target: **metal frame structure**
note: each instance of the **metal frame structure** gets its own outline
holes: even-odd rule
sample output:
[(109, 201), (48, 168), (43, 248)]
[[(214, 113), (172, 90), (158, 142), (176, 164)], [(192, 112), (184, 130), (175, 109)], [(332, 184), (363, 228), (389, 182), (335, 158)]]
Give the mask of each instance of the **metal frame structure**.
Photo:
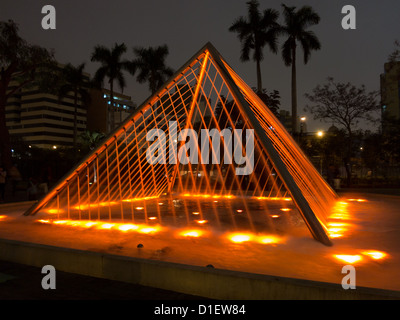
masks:
[[(107, 137), (104, 142), (61, 179), (52, 190), (24, 214), (32, 215), (37, 213), (50, 203), (55, 204), (58, 213), (61, 207), (66, 207), (68, 212), (67, 217), (71, 218), (70, 211), (74, 203), (78, 203), (79, 220), (82, 214), (88, 215), (89, 219), (95, 217), (96, 209), (100, 210), (100, 199), (108, 204), (111, 219), (111, 205), (116, 198), (120, 202), (122, 219), (124, 214), (122, 202), (127, 198), (134, 199), (156, 198), (166, 190), (171, 191), (174, 184), (178, 179), (182, 191), (186, 190), (179, 174), (179, 164), (160, 166), (151, 168), (141, 160), (141, 140), (146, 126), (162, 126), (157, 119), (162, 118), (164, 125), (168, 122), (168, 117), (172, 116), (176, 119), (182, 119), (182, 129), (188, 129), (199, 110), (200, 97), (208, 98), (206, 86), (215, 86), (215, 78), (220, 78), (223, 85), (228, 91), (247, 126), (255, 131), (258, 152), (264, 154), (265, 159), (256, 163), (270, 163), (269, 173), (273, 168), (293, 201), (314, 238), (325, 245), (332, 245), (322, 219), (338, 197), (335, 193), (318, 173), (288, 133), (260, 99), (240, 78), (226, 62), (212, 44), (207, 43), (154, 94), (148, 99), (118, 128)], [(92, 186), (92, 182), (100, 179), (105, 182), (103, 188)], [(233, 126), (235, 121), (230, 118), (226, 105), (222, 103), (225, 114)], [(206, 107), (210, 109), (211, 117), (217, 123), (210, 103), (206, 100)], [(203, 128), (207, 126), (204, 114), (200, 114), (200, 122)], [(179, 108), (175, 107), (174, 93), (179, 97)], [(236, 178), (235, 184), (239, 187), (243, 183)], [(86, 214), (81, 203), (87, 203)], [(183, 78), (185, 87), (179, 86)], [(221, 92), (215, 88), (209, 91)]]

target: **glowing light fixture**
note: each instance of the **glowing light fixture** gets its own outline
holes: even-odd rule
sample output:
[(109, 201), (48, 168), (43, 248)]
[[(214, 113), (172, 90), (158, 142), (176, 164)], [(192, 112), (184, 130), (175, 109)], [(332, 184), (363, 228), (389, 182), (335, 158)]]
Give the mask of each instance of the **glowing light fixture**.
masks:
[(120, 226), (119, 225), (118, 230), (122, 231), (137, 230), (139, 227), (137, 225), (129, 224), (124, 224)]
[(180, 235), (186, 237), (194, 237), (196, 238), (202, 236), (204, 232), (200, 230), (185, 230), (181, 232), (180, 231)]
[(344, 261), (344, 262), (352, 264), (358, 262), (362, 260), (362, 256), (358, 255), (334, 255), (335, 258), (339, 260)]
[(250, 241), (252, 238), (252, 236), (247, 234), (233, 234), (228, 237), (230, 241), (234, 242), (235, 243), (241, 243)]
[(201, 224), (205, 224), (209, 221), (205, 220), (196, 220), (196, 223)]
[(145, 228), (140, 228), (137, 230), (141, 233), (145, 233), (145, 234), (157, 232), (158, 230), (158, 228), (152, 227), (143, 227)]
[(114, 227), (115, 225), (111, 223), (104, 223), (106, 224), (102, 224), (100, 227), (100, 228), (105, 229), (110, 229)]
[(271, 236), (259, 236), (258, 238), (258, 242), (262, 244), (274, 244), (278, 243), (282, 241), (281, 239), (275, 236), (269, 235)]
[(370, 257), (375, 260), (379, 260), (384, 258), (388, 255), (386, 253), (378, 251), (365, 251), (361, 253)]

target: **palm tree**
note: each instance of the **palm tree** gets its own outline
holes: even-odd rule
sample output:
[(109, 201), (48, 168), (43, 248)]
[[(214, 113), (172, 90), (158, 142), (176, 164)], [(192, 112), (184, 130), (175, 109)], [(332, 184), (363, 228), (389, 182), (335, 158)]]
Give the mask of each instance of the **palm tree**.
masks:
[(77, 142), (77, 119), (78, 99), (80, 99), (83, 103), (87, 103), (89, 100), (89, 95), (88, 91), (89, 87), (89, 78), (85, 75), (83, 71), (85, 67), (85, 63), (81, 63), (78, 67), (75, 67), (71, 64), (67, 64), (62, 71), (62, 78), (63, 84), (59, 87), (58, 93), (60, 98), (65, 97), (72, 92), (74, 99), (74, 124), (73, 145), (75, 149)]
[(87, 130), (83, 132), (82, 132), (80, 136), (81, 142), (82, 140), (83, 145), (86, 149), (93, 150), (102, 140), (105, 136), (103, 133), (95, 131), (91, 131)]
[(19, 93), (24, 88), (36, 84), (42, 90), (47, 88), (45, 84), (50, 79), (54, 79), (48, 74), (51, 73), (55, 64), (54, 53), (44, 48), (34, 45), (29, 44), (26, 40), (20, 37), (19, 32), (19, 26), (11, 20), (6, 21), (0, 21), (0, 163), (9, 171), (12, 165), (11, 143), (9, 129), (6, 124), (6, 107), (7, 103), (12, 96)]
[(149, 89), (153, 95), (174, 72), (172, 69), (166, 66), (165, 61), (166, 58), (169, 53), (168, 46), (164, 45), (153, 48), (152, 47), (146, 48), (134, 48), (134, 53), (136, 57), (133, 62), (134, 66), (138, 69), (137, 82), (142, 83), (148, 82)]
[(100, 62), (101, 66), (95, 73), (93, 80), (97, 85), (103, 85), (105, 78), (108, 78), (108, 80), (110, 91), (109, 109), (107, 113), (107, 126), (109, 132), (113, 130), (115, 125), (114, 104), (114, 81), (116, 81), (122, 92), (126, 85), (125, 78), (123, 72), (125, 70), (134, 75), (135, 69), (132, 63), (127, 60), (122, 60), (122, 56), (127, 50), (127, 46), (123, 43), (121, 44), (115, 44), (111, 50), (101, 45), (96, 46), (91, 56), (91, 62)]
[(240, 17), (233, 23), (229, 29), (229, 31), (237, 33), (242, 45), (241, 52), (241, 61), (245, 62), (250, 60), (250, 51), (254, 49), (253, 59), (256, 63), (257, 71), (257, 92), (262, 92), (263, 87), (262, 85), (261, 68), (260, 64), (264, 57), (263, 53), (263, 49), (267, 44), (273, 53), (277, 53), (277, 37), (279, 29), (278, 23), (276, 22), (279, 16), (279, 12), (272, 9), (263, 10), (262, 14), (259, 10), (259, 4), (257, 0), (252, 0), (247, 2), (248, 8), (248, 18)]
[(304, 53), (304, 63), (307, 64), (310, 58), (311, 52), (313, 50), (320, 50), (321, 45), (316, 35), (312, 31), (306, 30), (311, 26), (319, 24), (320, 19), (319, 15), (309, 6), (304, 6), (296, 11), (296, 7), (289, 7), (283, 4), (282, 5), (284, 9), (283, 13), (285, 24), (280, 29), (280, 33), (285, 36), (287, 36), (287, 39), (282, 46), (282, 56), (286, 66), (292, 66), (292, 83), (291, 87), (292, 103), (292, 132), (295, 136), (297, 132), (297, 101), (296, 58), (297, 40), (300, 44)]

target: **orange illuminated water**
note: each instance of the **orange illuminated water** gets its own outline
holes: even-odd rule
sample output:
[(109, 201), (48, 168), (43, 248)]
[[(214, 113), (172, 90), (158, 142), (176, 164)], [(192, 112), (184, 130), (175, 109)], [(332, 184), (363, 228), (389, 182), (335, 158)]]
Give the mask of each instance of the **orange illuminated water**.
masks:
[[(350, 201), (351, 197), (341, 199), (329, 215), (326, 226), (330, 233), (340, 235), (332, 238), (333, 246), (328, 248), (313, 240), (298, 212), (291, 202), (272, 200), (261, 204), (259, 199), (248, 199), (248, 209), (243, 208), (240, 197), (229, 199), (219, 199), (217, 204), (211, 197), (201, 198), (199, 207), (197, 200), (190, 197), (167, 196), (133, 203), (124, 202), (124, 209), (144, 207), (136, 212), (133, 220), (131, 216), (125, 215), (125, 219), (108, 219), (108, 207), (100, 207), (104, 212), (103, 219), (84, 220), (85, 212), (81, 210), (82, 220), (58, 219), (57, 213), (40, 212), (36, 217), (10, 216), (1, 209), (0, 229), (3, 238), (93, 251), (97, 251), (149, 259), (154, 259), (201, 266), (211, 264), (217, 268), (336, 283), (340, 285), (343, 276), (341, 272), (344, 265), (353, 265), (357, 273), (357, 286), (367, 286), (400, 290), (400, 282), (396, 276), (400, 265), (400, 248), (397, 234), (400, 234), (400, 222), (397, 210), (400, 204), (388, 208), (385, 204), (360, 197), (353, 199), (364, 199), (369, 201)], [(256, 225), (264, 220), (264, 226), (254, 230), (246, 222), (246, 215), (252, 213)], [(280, 217), (266, 219), (265, 215), (275, 215)], [(207, 223), (200, 224), (195, 221), (207, 220)], [(385, 219), (382, 219), (381, 211), (385, 211)], [(264, 212), (264, 205), (268, 206), (268, 212)], [(141, 249), (136, 248), (138, 244), (142, 244)], [(119, 203), (111, 208), (119, 208)], [(291, 211), (281, 211), (288, 207)], [(239, 214), (236, 210), (244, 210)], [(237, 221), (233, 224), (232, 217)], [(71, 211), (70, 214), (79, 215)]]

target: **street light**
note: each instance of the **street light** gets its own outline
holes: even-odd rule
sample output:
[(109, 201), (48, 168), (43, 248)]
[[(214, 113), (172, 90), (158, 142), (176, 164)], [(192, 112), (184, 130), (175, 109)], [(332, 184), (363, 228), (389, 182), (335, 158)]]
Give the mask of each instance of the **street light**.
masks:
[(305, 115), (304, 117), (303, 115), (300, 119), (300, 138), (299, 142), (302, 142), (303, 138), (304, 130), (304, 126), (306, 119)]
[(304, 116), (300, 118), (300, 130), (302, 134), (304, 130), (304, 124), (306, 120), (306, 117)]
[[(322, 138), (324, 135), (325, 134), (324, 131), (321, 130), (316, 133), (316, 134), (319, 139), (323, 139)], [(322, 176), (322, 157), (320, 153), (320, 173)]]

